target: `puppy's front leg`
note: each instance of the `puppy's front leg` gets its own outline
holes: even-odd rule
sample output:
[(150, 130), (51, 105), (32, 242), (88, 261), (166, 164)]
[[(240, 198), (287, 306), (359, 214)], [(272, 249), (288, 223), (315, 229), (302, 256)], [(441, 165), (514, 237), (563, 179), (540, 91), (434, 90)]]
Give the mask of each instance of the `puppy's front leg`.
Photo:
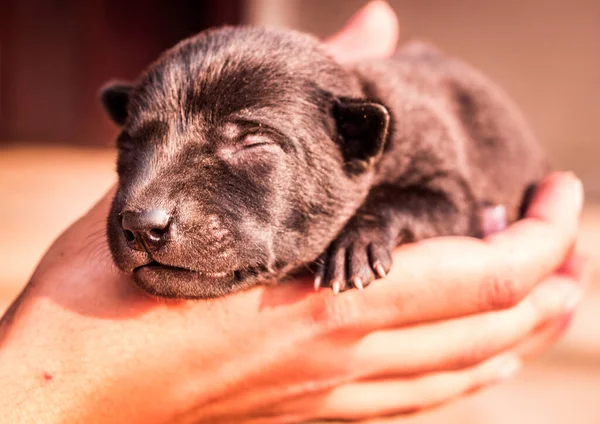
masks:
[(384, 277), (389, 271), (392, 264), (392, 250), (398, 245), (437, 236), (452, 235), (466, 235), (479, 236), (481, 232), (479, 216), (479, 208), (462, 179), (445, 176), (430, 179), (426, 185), (400, 188), (394, 185), (383, 185), (373, 188), (363, 205), (316, 263), (318, 268), (315, 280), (315, 287), (331, 287), (335, 293), (352, 287), (362, 289), (376, 279)]

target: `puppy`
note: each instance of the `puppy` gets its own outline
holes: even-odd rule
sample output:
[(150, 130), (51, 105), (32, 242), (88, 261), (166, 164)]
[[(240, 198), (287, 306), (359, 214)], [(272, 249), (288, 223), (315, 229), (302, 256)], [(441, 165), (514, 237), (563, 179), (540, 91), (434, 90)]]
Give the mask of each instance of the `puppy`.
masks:
[(362, 289), (388, 272), (392, 264), (391, 251), (398, 245), (437, 236), (456, 235), (481, 236), (481, 209), (489, 205), (505, 205), (509, 222), (518, 218), (526, 191), (548, 171), (544, 157), (518, 110), (497, 87), (471, 68), (421, 43), (406, 44), (393, 58), (348, 64), (337, 63), (314, 37), (292, 31), (249, 27), (227, 27), (200, 33), (167, 51), (133, 83), (114, 83), (104, 88), (101, 97), (108, 114), (123, 129), (117, 141), (119, 185), (108, 220), (108, 240), (115, 263), (149, 293), (161, 297), (192, 298), (217, 297), (261, 283), (274, 283), (305, 264), (316, 263), (315, 286), (331, 287), (335, 293), (350, 288)]

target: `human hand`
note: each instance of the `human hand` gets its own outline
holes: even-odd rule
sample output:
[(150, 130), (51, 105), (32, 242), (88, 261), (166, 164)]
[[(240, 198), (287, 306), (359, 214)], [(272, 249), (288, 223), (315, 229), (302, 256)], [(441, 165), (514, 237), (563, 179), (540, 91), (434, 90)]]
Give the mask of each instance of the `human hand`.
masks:
[[(574, 176), (554, 173), (540, 187), (526, 219), (482, 241), (459, 237), (430, 240), (398, 249), (394, 258), (395, 264), (388, 278), (361, 292), (350, 291), (334, 297), (330, 291), (313, 292), (311, 282), (302, 280), (271, 287), (259, 287), (220, 299), (201, 301), (173, 301), (149, 298), (112, 265), (104, 236), (104, 226), (112, 191), (58, 239), (45, 256), (24, 292), (7, 313), (0, 328), (0, 375), (11, 383), (0, 384), (5, 408), (21, 405), (11, 412), (23, 420), (44, 417), (45, 422), (292, 422), (317, 418), (362, 418), (424, 408), (504, 378), (518, 369), (522, 357), (549, 346), (580, 297), (580, 259), (571, 256), (582, 200), (581, 188)], [(330, 43), (335, 54), (344, 59), (344, 39), (359, 53), (372, 28), (380, 28), (378, 47), (395, 37), (395, 20), (384, 3), (375, 3)], [(385, 55), (391, 51), (386, 48), (374, 54)]]

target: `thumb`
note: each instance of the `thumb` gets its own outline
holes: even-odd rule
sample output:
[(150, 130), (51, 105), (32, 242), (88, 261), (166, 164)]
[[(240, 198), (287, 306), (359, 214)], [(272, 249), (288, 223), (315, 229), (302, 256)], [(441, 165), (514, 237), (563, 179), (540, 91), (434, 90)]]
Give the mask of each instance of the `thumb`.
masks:
[(399, 35), (399, 25), (397, 17), (394, 11), (388, 3), (380, 0), (376, 0), (368, 3), (352, 16), (343, 28), (325, 41), (330, 52), (340, 61), (351, 61), (359, 59), (378, 58), (390, 56), (395, 51)]

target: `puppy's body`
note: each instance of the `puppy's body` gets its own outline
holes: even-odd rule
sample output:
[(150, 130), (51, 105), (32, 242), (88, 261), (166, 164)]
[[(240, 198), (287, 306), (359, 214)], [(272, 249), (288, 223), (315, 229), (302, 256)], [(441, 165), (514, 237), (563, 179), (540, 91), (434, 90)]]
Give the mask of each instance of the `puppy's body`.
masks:
[[(398, 187), (420, 185), (426, 180), (450, 177), (462, 190), (467, 198), (473, 199), (476, 208), (486, 205), (505, 205), (510, 222), (518, 218), (526, 187), (537, 182), (548, 170), (541, 149), (518, 110), (501, 90), (475, 70), (460, 62), (445, 56), (431, 46), (418, 42), (413, 42), (400, 49), (393, 58), (355, 65), (356, 72), (363, 83), (365, 95), (369, 98), (378, 99), (391, 110), (394, 124), (386, 153), (377, 167), (377, 184), (390, 183)], [(477, 220), (473, 217), (475, 226), (470, 234), (477, 235), (479, 230)]]
[[(434, 226), (426, 231), (434, 231), (435, 235), (450, 234), (480, 235), (479, 211), (483, 205), (505, 205), (510, 222), (518, 218), (526, 188), (540, 179), (546, 171), (542, 153), (517, 109), (500, 90), (476, 71), (459, 62), (444, 56), (433, 48), (421, 43), (411, 43), (402, 49), (391, 59), (355, 65), (355, 69), (363, 83), (365, 95), (388, 106), (393, 118), (393, 125), (385, 154), (377, 165), (375, 187), (385, 184), (392, 193), (418, 187), (418, 199), (427, 191), (432, 195), (444, 193), (443, 197), (426, 206), (419, 214), (436, 214), (447, 200), (456, 214), (445, 219), (426, 218), (423, 224)], [(418, 239), (434, 234), (413, 235)], [(414, 227), (411, 232), (420, 232)]]
[(156, 295), (175, 297), (215, 297), (261, 282), (272, 281), (320, 256), (317, 283), (338, 290), (354, 286), (360, 289), (389, 270), (392, 249), (398, 244), (440, 235), (481, 235), (480, 210), (487, 205), (504, 204), (510, 220), (517, 219), (525, 190), (546, 171), (541, 153), (516, 109), (491, 83), (469, 68), (422, 44), (410, 44), (390, 59), (345, 65), (334, 62), (315, 39), (295, 32), (249, 28), (227, 28), (201, 34), (176, 46), (160, 58), (134, 85), (111, 86), (102, 96), (111, 117), (123, 126), (118, 167), (120, 182), (107, 230), (113, 255), (120, 268), (133, 274), (140, 285)]

